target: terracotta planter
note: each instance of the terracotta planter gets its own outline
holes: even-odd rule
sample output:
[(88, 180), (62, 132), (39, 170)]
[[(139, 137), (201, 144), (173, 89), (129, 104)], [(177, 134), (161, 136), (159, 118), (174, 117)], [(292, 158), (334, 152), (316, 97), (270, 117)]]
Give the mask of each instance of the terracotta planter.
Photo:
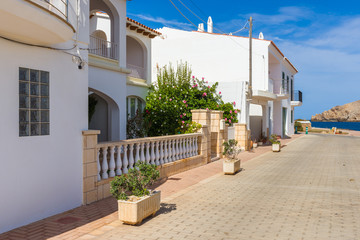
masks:
[(272, 144), (272, 151), (275, 152), (280, 152), (280, 147), (281, 149), (280, 144)]
[(156, 191), (142, 199), (132, 202), (130, 201), (118, 200), (118, 212), (119, 220), (123, 221), (124, 223), (133, 225), (140, 224), (142, 221), (144, 219), (151, 215), (154, 216), (160, 208), (160, 191)]
[(223, 161), (223, 170), (224, 174), (228, 175), (229, 174), (233, 175), (234, 174), (238, 171), (240, 170), (240, 165), (241, 161), (240, 159), (234, 160), (233, 160), (228, 159)]

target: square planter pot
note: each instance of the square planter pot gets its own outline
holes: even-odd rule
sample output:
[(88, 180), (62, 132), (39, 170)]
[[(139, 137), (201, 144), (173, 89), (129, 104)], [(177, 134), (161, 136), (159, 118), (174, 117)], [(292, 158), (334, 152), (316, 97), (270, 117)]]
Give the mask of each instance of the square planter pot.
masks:
[(258, 147), (258, 143), (253, 143), (253, 148), (257, 148)]
[(263, 142), (258, 142), (258, 145), (261, 146), (263, 145)]
[(142, 221), (144, 219), (151, 215), (154, 216), (160, 208), (160, 191), (157, 191), (144, 198), (134, 202), (121, 200), (118, 200), (118, 212), (119, 220), (123, 221), (124, 223), (133, 225), (140, 224)]
[(223, 161), (223, 170), (224, 174), (228, 175), (229, 174), (233, 175), (234, 174), (238, 171), (240, 170), (240, 164), (241, 160), (240, 159), (234, 160), (230, 160), (228, 159)]
[(281, 149), (280, 144), (272, 144), (272, 151), (275, 152), (280, 152), (280, 147)]

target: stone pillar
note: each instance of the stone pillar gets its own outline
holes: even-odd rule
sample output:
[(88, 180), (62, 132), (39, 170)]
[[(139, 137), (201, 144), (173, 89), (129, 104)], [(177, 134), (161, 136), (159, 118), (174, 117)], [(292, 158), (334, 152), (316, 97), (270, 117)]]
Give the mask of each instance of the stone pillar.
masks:
[(222, 154), (223, 150), (223, 144), (224, 142), (229, 140), (228, 136), (228, 132), (229, 124), (225, 124), (225, 126), (224, 130), (221, 130), (222, 137), (221, 148), (221, 155), (219, 155), (223, 158), (226, 157)]
[(85, 131), (82, 131), (83, 139), (83, 205), (93, 202), (98, 200), (96, 183), (97, 183), (98, 168), (97, 167), (97, 157), (96, 146), (98, 142), (98, 136), (101, 132), (98, 130), (89, 130)]
[(211, 150), (213, 154), (211, 155), (216, 155), (216, 157), (221, 157), (222, 155), (222, 150), (223, 134), (224, 130), (220, 130), (220, 122), (223, 118), (223, 111), (213, 110), (211, 112)]
[(250, 136), (250, 130), (247, 130), (247, 128), (246, 124), (235, 123), (234, 125), (235, 129), (235, 140), (238, 141), (238, 146), (239, 144), (241, 148), (247, 151), (249, 150), (250, 146), (249, 147), (250, 141), (249, 142)]
[(205, 110), (202, 109), (198, 110), (191, 110), (192, 114), (192, 121), (196, 122), (202, 125), (202, 127), (201, 131), (203, 134), (202, 139), (200, 143), (200, 154), (204, 156), (206, 160), (206, 162), (210, 162), (211, 160), (211, 117), (210, 110)]

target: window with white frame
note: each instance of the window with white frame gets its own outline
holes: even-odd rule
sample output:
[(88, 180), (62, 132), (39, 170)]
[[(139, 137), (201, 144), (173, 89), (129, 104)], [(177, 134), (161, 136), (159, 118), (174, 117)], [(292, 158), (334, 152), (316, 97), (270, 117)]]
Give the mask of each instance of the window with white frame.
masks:
[(50, 105), (49, 94), (49, 72), (25, 68), (19, 68), (19, 136), (31, 136), (50, 135), (50, 118), (49, 109)]
[(132, 118), (135, 117), (138, 112), (141, 113), (145, 107), (145, 102), (141, 99), (137, 97), (133, 96), (129, 97), (127, 97), (127, 108), (128, 118)]

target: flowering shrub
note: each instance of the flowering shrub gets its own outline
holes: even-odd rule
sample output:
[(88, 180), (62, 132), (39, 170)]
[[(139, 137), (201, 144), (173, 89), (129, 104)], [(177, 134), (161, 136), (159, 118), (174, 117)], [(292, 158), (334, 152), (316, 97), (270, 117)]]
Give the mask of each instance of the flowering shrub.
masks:
[(146, 101), (146, 107), (144, 111), (145, 121), (148, 125), (148, 136), (156, 136), (172, 134), (195, 132), (197, 128), (192, 122), (192, 118), (191, 109), (201, 109), (220, 110), (224, 111), (224, 118), (226, 122), (231, 124), (237, 122), (237, 114), (240, 110), (234, 109), (234, 103), (224, 103), (221, 98), (221, 93), (216, 91), (218, 83), (211, 85), (203, 78), (200, 80), (192, 75), (191, 70), (187, 64), (180, 63), (175, 70), (171, 65), (159, 69), (156, 83), (150, 89)]

